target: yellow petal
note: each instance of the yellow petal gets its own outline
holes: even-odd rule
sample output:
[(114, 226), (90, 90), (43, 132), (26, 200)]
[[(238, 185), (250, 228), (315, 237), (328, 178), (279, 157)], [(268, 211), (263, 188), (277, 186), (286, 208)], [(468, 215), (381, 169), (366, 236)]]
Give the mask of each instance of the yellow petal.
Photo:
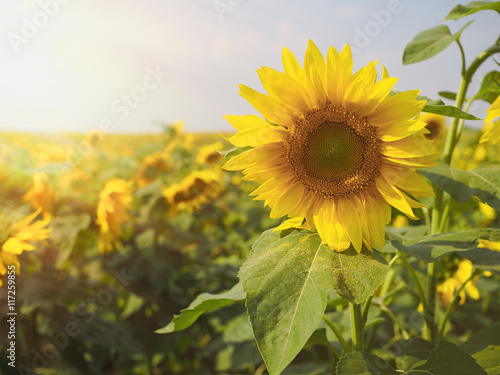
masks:
[(410, 205), (407, 200), (405, 195), (398, 189), (389, 184), (382, 176), (379, 176), (374, 179), (379, 192), (386, 201), (391, 205), (399, 210), (405, 214), (409, 217), (416, 220), (418, 219), (414, 214)]
[(349, 199), (345, 198), (346, 199), (339, 199), (337, 203), (337, 213), (341, 223), (356, 251), (360, 254), (362, 247), (362, 231), (360, 222), (356, 208)]
[(287, 133), (283, 128), (271, 125), (256, 115), (248, 115), (244, 116), (223, 116), (234, 128), (238, 130), (238, 133), (226, 139), (237, 147), (245, 147), (249, 146), (254, 147), (264, 144), (278, 142), (283, 140)]
[(240, 85), (240, 95), (243, 97), (258, 111), (269, 121), (274, 124), (287, 126), (292, 121), (293, 117), (288, 111), (287, 107), (282, 103), (275, 99), (267, 95), (258, 92), (245, 85)]

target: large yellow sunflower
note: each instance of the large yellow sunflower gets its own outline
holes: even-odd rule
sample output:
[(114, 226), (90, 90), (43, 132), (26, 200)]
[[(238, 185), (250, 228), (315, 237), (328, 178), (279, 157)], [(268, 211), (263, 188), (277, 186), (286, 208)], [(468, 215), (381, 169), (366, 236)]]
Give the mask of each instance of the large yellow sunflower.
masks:
[(384, 67), (379, 81), (374, 61), (352, 75), (353, 62), (349, 44), (339, 53), (331, 46), (325, 60), (313, 42), (309, 41), (302, 68), (288, 48), (283, 50), (284, 73), (265, 67), (257, 71), (268, 96), (241, 84), (239, 93), (264, 116), (265, 120), (255, 115), (225, 117), (239, 132), (228, 140), (237, 147), (253, 147), (231, 159), (223, 166), (227, 170), (243, 170), (246, 179), (262, 184), (251, 194), (272, 208), (270, 217), (277, 218), (287, 215), (289, 219), (276, 229), (296, 227), (317, 230), (323, 241), (336, 251), (347, 250), (352, 244), (359, 253), (363, 244), (369, 249), (383, 246), (386, 225), (391, 220), (391, 204), (412, 219), (416, 219), (412, 209), (422, 206), (411, 197), (434, 196), (433, 190), (421, 177), (417, 169), (433, 165), (438, 155), (431, 141), (424, 137), (426, 123), (417, 119), (426, 102), (417, 100), (418, 90), (407, 91), (390, 95), (397, 78), (391, 78)]
[(33, 180), (33, 185), (28, 191), (21, 199), (26, 202), (29, 202), (34, 209), (40, 208), (44, 218), (51, 218), (52, 214), (52, 203), (57, 200), (57, 193), (53, 190), (48, 177), (47, 173), (35, 173), (32, 178)]

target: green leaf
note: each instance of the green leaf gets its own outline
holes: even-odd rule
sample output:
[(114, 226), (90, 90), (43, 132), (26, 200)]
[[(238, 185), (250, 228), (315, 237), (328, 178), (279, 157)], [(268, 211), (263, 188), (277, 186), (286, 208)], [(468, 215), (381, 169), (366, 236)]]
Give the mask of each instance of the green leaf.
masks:
[(144, 302), (144, 300), (142, 297), (135, 295), (137, 294), (130, 293), (128, 296), (126, 304), (123, 310), (120, 315), (120, 320), (124, 320), (131, 315), (140, 309)]
[(480, 1), (474, 1), (464, 6), (460, 4), (454, 7), (444, 20), (457, 20), (461, 18), (482, 10), (495, 10), (500, 13), (500, 2)]
[(56, 262), (56, 268), (61, 269), (66, 261), (70, 256), (76, 243), (79, 231), (89, 228), (91, 219), (89, 214), (81, 214), (79, 215), (67, 215), (54, 217), (52, 221), (52, 228), (51, 241), (54, 247), (58, 249), (58, 254)]
[(216, 151), (225, 159), (229, 159), (233, 157), (251, 149), (253, 147), (239, 147), (235, 146), (230, 149), (225, 151)]
[(491, 165), (480, 167), (470, 171), (464, 171), (455, 169), (440, 161), (439, 165), (421, 170), (421, 173), (425, 176), (432, 182), (450, 195), (457, 203), (466, 203), (472, 196), (476, 196), (483, 202), (487, 203), (495, 209), (500, 210), (500, 170), (498, 165)]
[(376, 355), (363, 352), (355, 352), (344, 355), (337, 364), (337, 375), (397, 375), (400, 374), (392, 368), (386, 361)]
[(392, 241), (392, 245), (399, 250), (420, 260), (427, 262), (434, 262), (452, 252), (461, 252), (460, 255), (468, 253), (461, 253), (471, 250), (476, 249), (480, 239), (488, 239), (495, 242), (500, 240), (500, 229), (492, 228), (479, 228), (471, 230), (456, 232), (451, 232), (435, 235), (431, 237), (427, 237), (414, 239), (401, 243), (397, 241)]
[(247, 296), (247, 307), (257, 344), (270, 374), (279, 374), (293, 359), (303, 347), (318, 325), (325, 310), (328, 293), (334, 286), (332, 275), (333, 265), (333, 251), (323, 244), (319, 236), (310, 232), (296, 232), (282, 238), (278, 233), (267, 230), (256, 242), (247, 260), (240, 269), (239, 276)]
[(364, 303), (368, 298), (372, 296), (385, 279), (390, 267), (382, 256), (376, 252), (371, 252), (365, 249), (359, 254), (352, 248), (339, 253), (335, 251), (333, 257), (334, 265), (335, 289), (338, 294), (349, 302), (356, 304)]
[(488, 374), (477, 364), (476, 360), (469, 355), (462, 349), (450, 342), (440, 340), (438, 344), (437, 348), (432, 350), (426, 363), (407, 372), (408, 375), (420, 375), (424, 374), (439, 375), (477, 375)]
[(270, 374), (279, 374), (293, 359), (303, 347), (320, 322), (326, 306), (329, 291), (335, 289), (339, 295), (354, 303), (361, 303), (374, 293), (384, 279), (389, 267), (382, 256), (364, 250), (360, 255), (352, 248), (341, 253), (334, 252), (327, 246), (322, 244), (319, 234), (307, 231), (294, 232), (283, 238), (279, 233), (267, 230), (255, 243), (249, 257), (240, 270), (239, 276), (247, 296), (247, 307), (257, 343)]
[(445, 103), (440, 99), (432, 99), (426, 96), (420, 95), (418, 95), (416, 100), (423, 100), (427, 101), (427, 105), (434, 106), (438, 106), (445, 105)]
[(437, 93), (443, 98), (455, 101), (456, 99), (456, 93), (447, 91), (441, 91)]
[(431, 351), (434, 349), (434, 345), (430, 342), (426, 340), (416, 337), (414, 337), (408, 340), (402, 340), (398, 341), (391, 345), (391, 349), (395, 350), (397, 369), (405, 371), (409, 370), (422, 360), (426, 360), (429, 356)]
[(452, 35), (447, 25), (439, 25), (423, 31), (416, 35), (412, 41), (405, 48), (403, 56), (403, 64), (406, 65), (419, 62), (424, 61), (436, 55), (445, 49), (454, 41), (458, 41), (463, 30), (470, 25), (471, 21), (465, 25), (456, 33)]
[(245, 294), (243, 291), (242, 285), (238, 283), (230, 290), (223, 293), (217, 294), (201, 293), (187, 308), (182, 310), (180, 315), (175, 315), (171, 322), (164, 327), (155, 331), (157, 333), (161, 334), (184, 330), (193, 324), (197, 320), (199, 316), (206, 312), (210, 312), (215, 310), (245, 299)]
[(495, 274), (500, 276), (500, 252), (491, 250), (484, 248), (479, 248), (461, 253), (460, 252), (460, 256), (468, 259), (476, 267), (480, 269), (485, 271), (489, 271)]
[(469, 120), (482, 120), (478, 118), (466, 112), (465, 112), (454, 106), (448, 105), (426, 105), (422, 110), (422, 112), (437, 114), (445, 116), (450, 117)]
[(489, 375), (500, 375), (500, 321), (473, 333), (463, 347), (464, 350), (475, 358), (479, 365), (484, 368)]
[(500, 71), (492, 71), (484, 76), (479, 92), (475, 96), (476, 99), (480, 99), (492, 104), (500, 94)]

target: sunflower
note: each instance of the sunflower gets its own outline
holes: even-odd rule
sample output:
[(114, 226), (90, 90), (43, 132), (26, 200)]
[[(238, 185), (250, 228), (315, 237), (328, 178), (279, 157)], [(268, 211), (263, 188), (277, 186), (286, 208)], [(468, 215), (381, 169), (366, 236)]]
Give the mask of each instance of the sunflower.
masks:
[(197, 164), (201, 165), (208, 164), (212, 166), (216, 164), (218, 160), (222, 157), (220, 153), (216, 150), (222, 150), (223, 146), (222, 142), (217, 142), (202, 146), (199, 149), (196, 156), (196, 160)]
[(447, 133), (447, 129), (444, 116), (430, 113), (424, 113), (420, 116), (420, 120), (426, 123), (425, 129), (430, 132), (424, 135), (426, 138), (433, 141), (435, 147), (441, 152), (443, 149), (446, 139)]
[(99, 202), (97, 208), (97, 218), (96, 223), (100, 226), (99, 235), (99, 245), (100, 253), (109, 253), (116, 247), (122, 246), (120, 240), (123, 235), (122, 224), (126, 221), (131, 220), (126, 210), (130, 207), (132, 200), (131, 183), (118, 178), (111, 178), (106, 184), (100, 193), (99, 198)]
[(364, 243), (366, 248), (383, 247), (385, 226), (391, 220), (391, 205), (413, 219), (417, 219), (412, 209), (423, 206), (411, 197), (434, 196), (433, 190), (422, 178), (416, 168), (432, 166), (438, 156), (436, 149), (424, 135), (426, 123), (417, 119), (426, 102), (417, 100), (418, 90), (390, 94), (397, 79), (390, 76), (384, 67), (379, 81), (374, 61), (352, 75), (353, 62), (349, 44), (339, 53), (331, 46), (325, 60), (313, 42), (309, 41), (302, 68), (288, 48), (283, 50), (284, 73), (265, 67), (257, 71), (268, 96), (240, 84), (240, 94), (264, 116), (265, 120), (255, 115), (225, 117), (239, 132), (228, 139), (236, 147), (252, 147), (227, 161), (223, 168), (227, 170), (243, 170), (246, 179), (262, 184), (250, 194), (270, 205), (272, 219), (288, 215), (288, 220), (274, 230), (296, 227), (317, 230), (323, 241), (336, 251), (346, 250), (352, 245), (360, 253)]
[[(441, 284), (437, 286), (437, 292), (446, 309), (448, 307), (456, 293), (471, 275), (473, 271), (473, 266), (471, 262), (466, 259), (461, 259), (458, 264), (456, 271)], [(479, 276), (475, 276), (469, 281), (459, 295), (460, 298), (459, 305), (463, 305), (466, 300), (466, 294), (474, 300), (478, 300), (480, 295), (476, 283)]]
[[(0, 241), (0, 275), (3, 277), (7, 272), (7, 267), (11, 265), (16, 265), (16, 273), (19, 273), (20, 267), (18, 256), (25, 251), (31, 251), (37, 249), (31, 242), (38, 241), (42, 241), (48, 238), (51, 232), (51, 228), (46, 228), (51, 219), (46, 217), (42, 220), (33, 221), (41, 213), (41, 208), (13, 225), (4, 233), (2, 233)], [(2, 280), (0, 277), (0, 286), (2, 286)]]
[(40, 208), (44, 218), (50, 218), (52, 215), (51, 210), (51, 206), (53, 202), (57, 199), (57, 194), (53, 190), (49, 182), (49, 176), (45, 173), (35, 173), (32, 178), (33, 182), (32, 187), (28, 191), (22, 198), (22, 201), (29, 202), (34, 209)]
[(168, 187), (163, 187), (163, 195), (169, 207), (168, 212), (171, 215), (178, 213), (180, 211), (186, 211), (191, 213), (199, 209), (213, 198), (216, 198), (222, 189), (222, 185), (220, 175), (210, 170), (193, 171), (180, 182)]
[(500, 116), (500, 97), (499, 95), (492, 104), (487, 111), (487, 115), (484, 121), (486, 125), (483, 129), (483, 133), (480, 139), (479, 143), (489, 142), (496, 145), (500, 140), (500, 119), (492, 121)]
[(159, 151), (146, 156), (142, 161), (134, 177), (139, 187), (143, 187), (151, 183), (157, 179), (159, 175), (170, 171), (171, 167), (169, 160), (170, 158), (170, 153)]

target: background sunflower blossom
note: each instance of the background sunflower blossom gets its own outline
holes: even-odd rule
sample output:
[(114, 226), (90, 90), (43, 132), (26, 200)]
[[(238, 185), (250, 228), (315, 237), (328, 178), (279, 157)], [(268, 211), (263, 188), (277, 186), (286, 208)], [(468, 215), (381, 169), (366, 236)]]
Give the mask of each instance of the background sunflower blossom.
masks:
[(323, 241), (333, 250), (344, 251), (352, 245), (359, 253), (364, 245), (369, 249), (383, 246), (386, 224), (390, 222), (392, 205), (410, 218), (416, 219), (412, 209), (423, 206), (413, 198), (434, 196), (433, 190), (421, 177), (416, 168), (432, 166), (439, 155), (431, 141), (426, 138), (425, 122), (417, 119), (426, 102), (417, 100), (419, 90), (414, 90), (390, 94), (396, 82), (383, 67), (381, 79), (377, 81), (376, 63), (372, 62), (353, 74), (352, 70), (353, 62), (349, 44), (339, 53), (331, 46), (325, 59), (313, 42), (309, 41), (302, 68), (290, 51), (284, 47), (282, 58), (284, 73), (265, 67), (257, 71), (268, 96), (241, 84), (239, 93), (264, 116), (265, 120), (255, 115), (225, 117), (239, 132), (228, 139), (235, 147), (253, 147), (231, 159), (223, 166), (227, 170), (243, 170), (246, 180), (257, 181), (261, 186), (252, 192), (256, 200), (262, 200), (272, 208), (271, 217), (276, 218), (288, 216), (288, 220), (275, 230), (296, 227), (317, 230)]

